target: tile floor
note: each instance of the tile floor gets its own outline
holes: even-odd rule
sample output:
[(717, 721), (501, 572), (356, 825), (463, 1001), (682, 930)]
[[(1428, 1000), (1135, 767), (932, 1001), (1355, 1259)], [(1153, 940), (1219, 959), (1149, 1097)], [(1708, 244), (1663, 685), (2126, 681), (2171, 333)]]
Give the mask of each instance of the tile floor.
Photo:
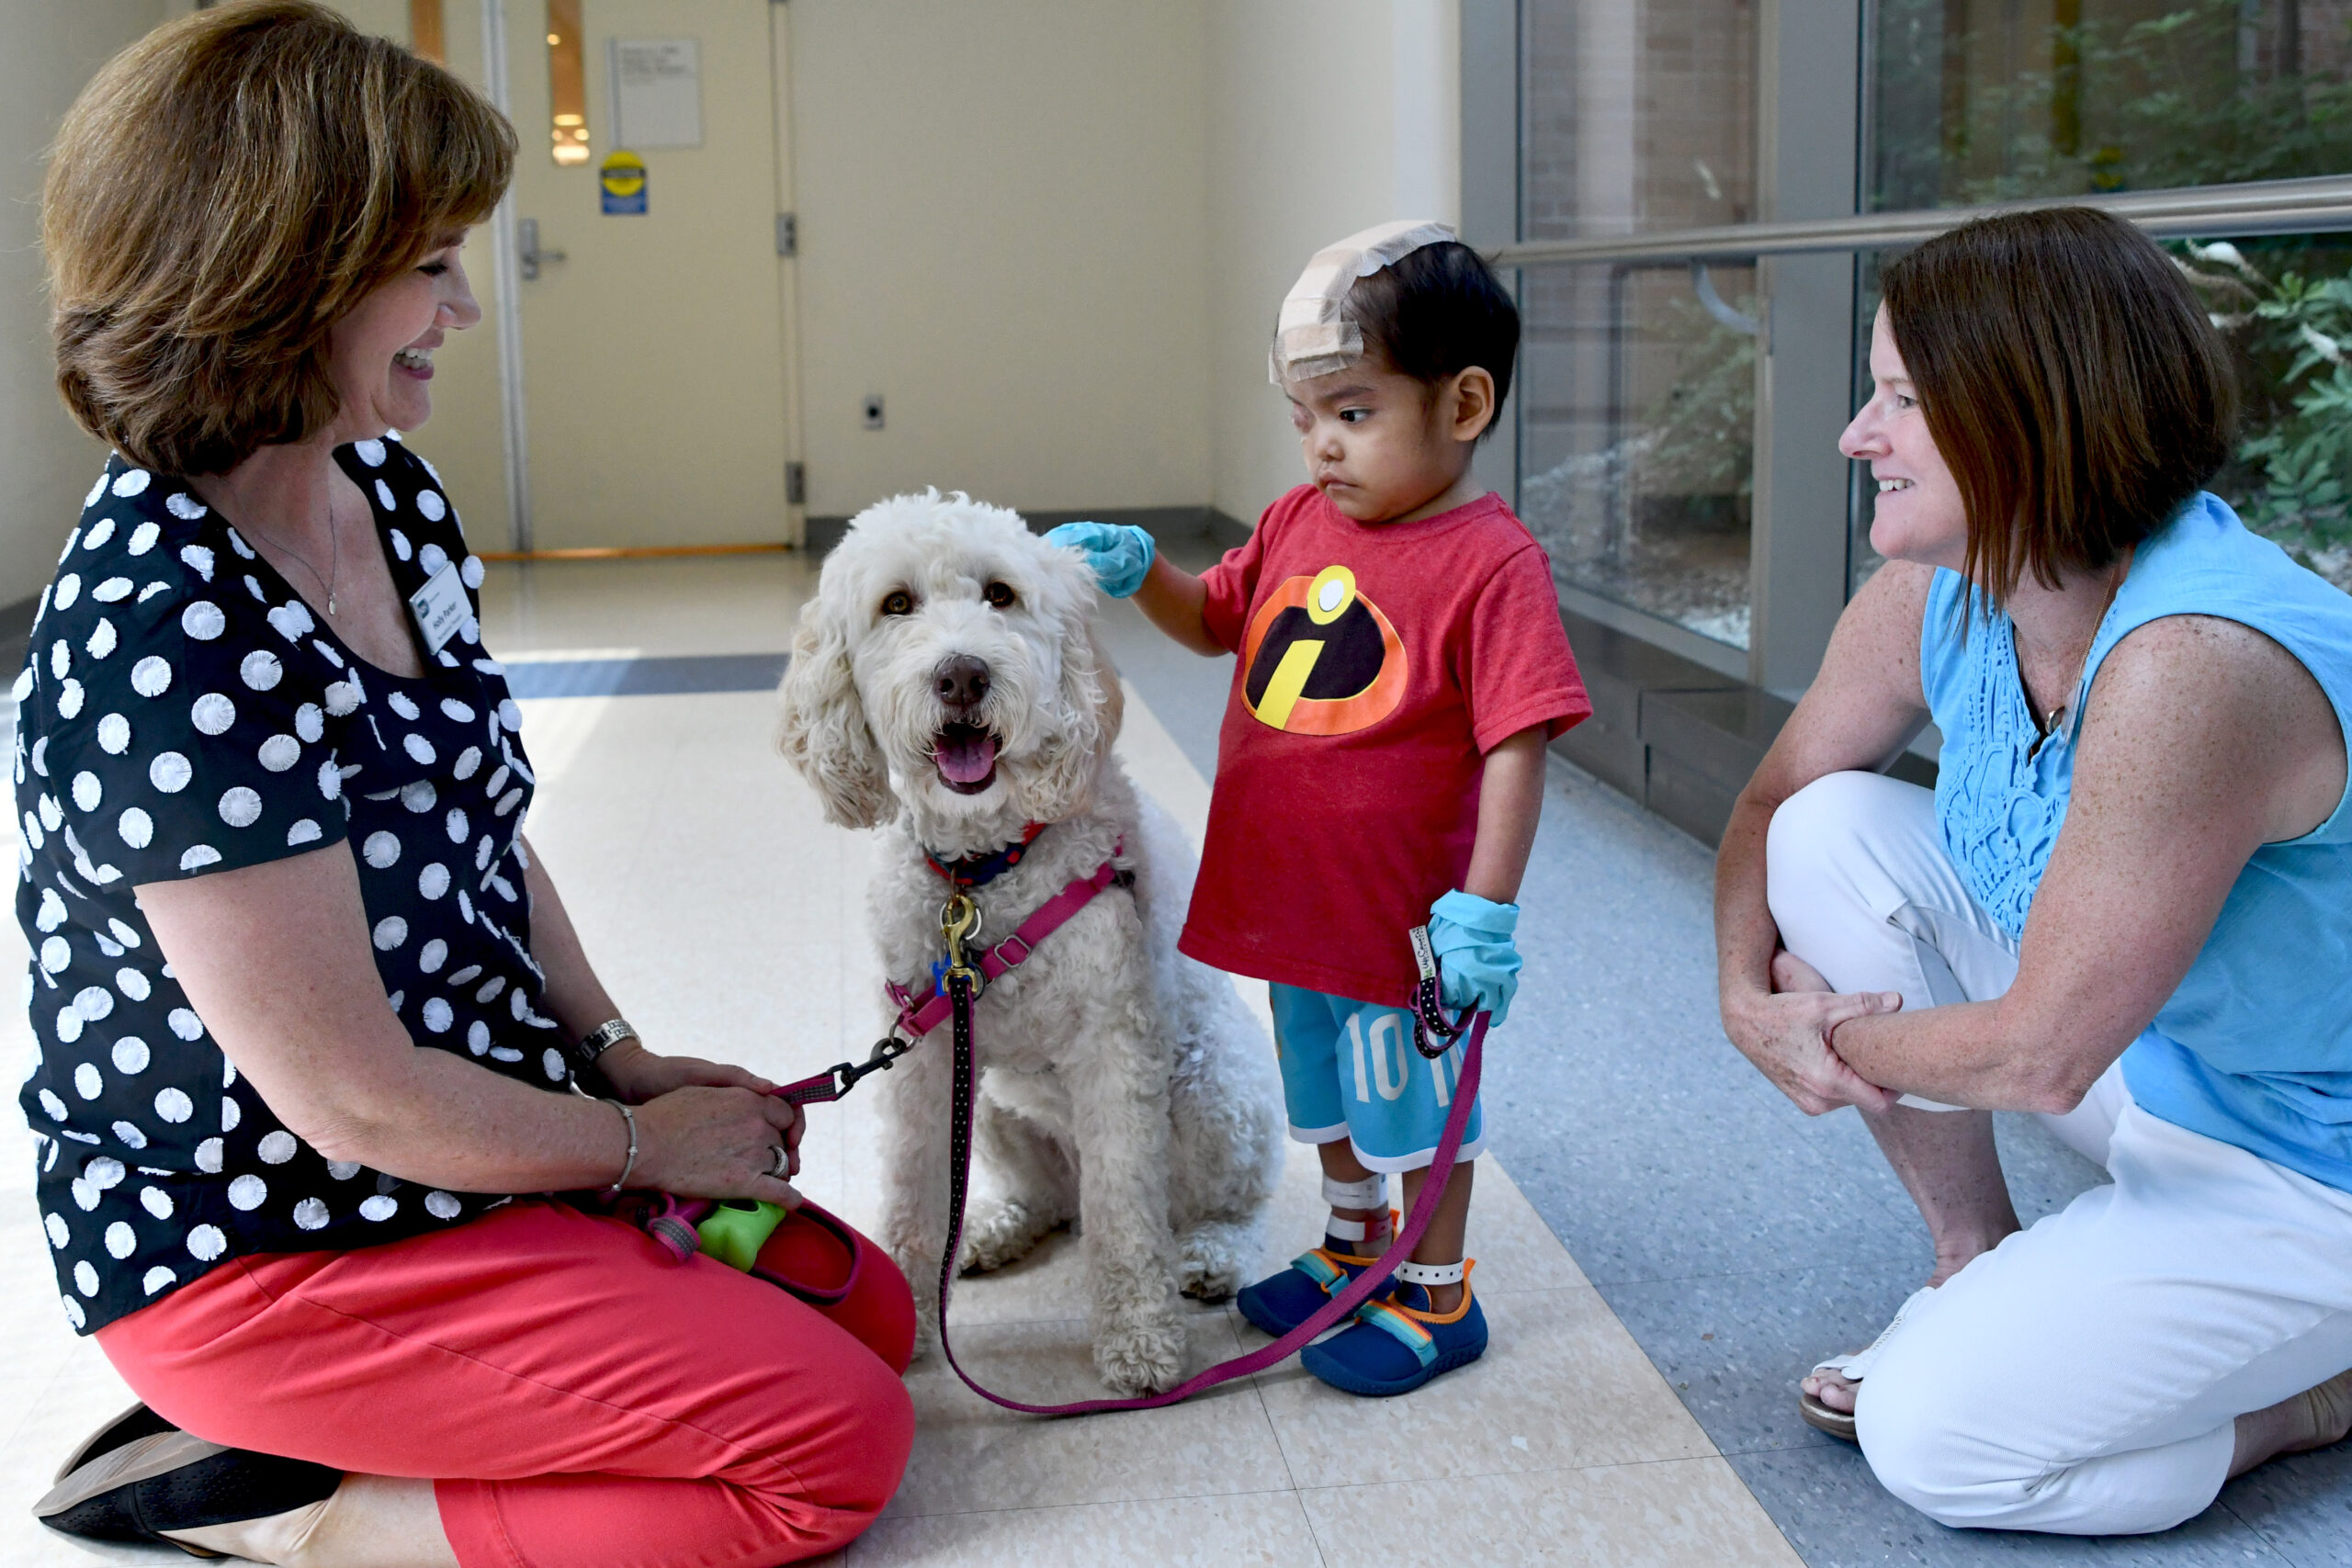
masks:
[[(1527, 900), (1531, 977), (1515, 1026), (1488, 1066), (1495, 1130), (1472, 1235), (1495, 1339), (1486, 1360), (1404, 1402), (1361, 1404), (1283, 1369), (1172, 1410), (1044, 1424), (987, 1407), (934, 1362), (913, 1371), (921, 1433), (904, 1485), (881, 1521), (844, 1555), (851, 1563), (1492, 1563), (2235, 1562), (2352, 1565), (2352, 1460), (2341, 1450), (2276, 1467), (2234, 1485), (2202, 1520), (2152, 1540), (2088, 1542), (1946, 1532), (1887, 1500), (1855, 1455), (1794, 1422), (1788, 1383), (1819, 1352), (1871, 1332), (1923, 1264), (1919, 1226), (1851, 1118), (1806, 1122), (1740, 1066), (1713, 1025), (1702, 852), (1570, 769), (1556, 768)], [(863, 926), (864, 840), (822, 825), (812, 799), (773, 755), (770, 697), (755, 690), (620, 695), (608, 682), (594, 694), (530, 700), (525, 724), (543, 780), (531, 829), (609, 983), (650, 1037), (794, 1076), (861, 1051), (880, 1022)], [(488, 639), (504, 654), (546, 664), (782, 650), (811, 570), (796, 557), (497, 570), (489, 591)], [(0, 1416), (0, 1564), (85, 1562), (90, 1555), (32, 1525), (25, 1511), (58, 1455), (126, 1397), (108, 1367), (58, 1317), (24, 1165), (0, 1162), (0, 1354), (19, 1369), (13, 1411)], [(1095, 1393), (1068, 1240), (1053, 1238), (1026, 1264), (960, 1288), (953, 1318), (970, 1370), (1010, 1393), (1047, 1400)], [(1118, 606), (1107, 629), (1131, 684), (1123, 760), (1196, 835), (1204, 816), (1225, 667), (1175, 653)], [(872, 1119), (856, 1098), (816, 1113), (804, 1185), (854, 1221), (871, 1218)], [(2027, 1130), (2008, 1129), (2021, 1210), (2046, 1211), (2097, 1176)], [(1267, 1245), (1272, 1267), (1317, 1227), (1314, 1164), (1294, 1149)], [(1227, 1309), (1197, 1308), (1191, 1322), (1196, 1361), (1262, 1342)], [(0, 1031), (21, 1055), (25, 1026), (9, 1017)]]

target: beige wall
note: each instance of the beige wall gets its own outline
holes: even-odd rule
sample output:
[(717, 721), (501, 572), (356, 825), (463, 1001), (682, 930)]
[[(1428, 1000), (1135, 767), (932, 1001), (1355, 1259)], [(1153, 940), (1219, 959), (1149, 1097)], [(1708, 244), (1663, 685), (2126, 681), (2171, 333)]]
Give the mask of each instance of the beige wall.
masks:
[[(812, 513), (840, 515), (893, 491), (933, 482), (1032, 508), (1204, 505), (1248, 521), (1302, 476), (1282, 398), (1265, 380), (1265, 349), (1280, 298), (1313, 250), (1353, 230), (1402, 215), (1459, 219), (1459, 0), (1174, 0), (1117, 7), (1060, 0), (794, 0), (792, 108), (803, 250), (799, 319)], [(858, 400), (869, 390), (887, 396), (889, 424), (879, 434), (857, 427)]]
[[(1092, 0), (796, 0), (790, 6), (794, 159), (800, 221), (799, 327), (811, 513), (842, 515), (893, 492), (931, 483), (1022, 508), (1201, 506), (1210, 494), (1205, 10), (1198, 0), (1107, 5)], [(869, 391), (886, 396), (887, 428), (861, 429), (859, 401)]]
[[(1280, 297), (1314, 248), (1392, 216), (1458, 217), (1457, 0), (1166, 0), (1119, 6), (1069, 0), (797, 0), (789, 6), (791, 151), (801, 237), (797, 321), (810, 513), (843, 515), (891, 492), (934, 483), (1031, 510), (1215, 506), (1248, 521), (1301, 476), (1280, 394), (1264, 382), (1264, 350)], [(0, 445), (21, 509), (0, 535), (0, 601), (36, 592), (88, 478), (93, 452), (52, 409), (29, 206), (0, 209)], [(37, 149), (86, 72), (159, 15), (188, 9), (188, 0), (0, 0), (0, 148), (21, 195), (38, 188)], [(414, 442), (444, 468), (483, 543), (505, 536), (492, 324), (489, 321), (443, 351), (436, 420)], [(448, 39), (459, 73), (478, 77), (478, 5), (449, 0)], [(360, 24), (405, 38), (406, 0), (342, 0)], [(858, 402), (869, 391), (887, 398), (887, 428), (861, 429)], [(467, 257), (487, 308), (487, 244)]]
[(38, 238), (39, 197), (48, 148), (64, 112), (96, 68), (155, 24), (164, 13), (157, 0), (0, 0), (0, 479), (7, 502), (0, 515), (0, 605), (37, 596), (53, 571), (57, 549), (104, 460), (105, 447), (81, 433), (66, 415), (54, 392), (52, 351)]
[(1313, 251), (1356, 230), (1395, 218), (1460, 220), (1458, 0), (1211, 0), (1207, 60), (1212, 305), (1213, 502), (1225, 513), (1252, 524), (1266, 505), (1305, 479), (1283, 395), (1266, 380), (1267, 350), (1280, 300)]

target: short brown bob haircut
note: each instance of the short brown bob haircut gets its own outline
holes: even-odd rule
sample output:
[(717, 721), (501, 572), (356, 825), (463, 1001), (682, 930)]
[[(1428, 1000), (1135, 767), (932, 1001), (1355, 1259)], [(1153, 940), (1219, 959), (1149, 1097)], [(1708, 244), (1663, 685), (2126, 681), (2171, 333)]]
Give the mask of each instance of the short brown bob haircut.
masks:
[(61, 396), (80, 424), (142, 467), (175, 475), (222, 473), (265, 445), (299, 441), (329, 425), (340, 411), (326, 363), (329, 330), (375, 288), (422, 261), (492, 209), (511, 178), (516, 143), (511, 126), (483, 99), (444, 70), (306, 0), (241, 0), (157, 28), (104, 67), (66, 115), (47, 175), (42, 215)]
[(1881, 281), (1889, 324), (1934, 440), (1962, 496), (1968, 523), (1964, 572), (1991, 607), (1999, 605), (2028, 572), (2052, 589), (2066, 575), (2104, 569), (2169, 520), (2229, 458), (2237, 415), (2237, 383), (2226, 346), (2172, 258), (2132, 225), (2090, 207), (2060, 207), (1984, 218), (1930, 240), (1887, 268)]

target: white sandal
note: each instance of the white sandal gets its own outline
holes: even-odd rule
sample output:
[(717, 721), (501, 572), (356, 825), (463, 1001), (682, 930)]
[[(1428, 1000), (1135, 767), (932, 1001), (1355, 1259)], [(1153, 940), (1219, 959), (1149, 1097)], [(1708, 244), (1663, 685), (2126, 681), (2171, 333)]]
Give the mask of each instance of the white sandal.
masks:
[[(1931, 1294), (1935, 1287), (1927, 1285), (1911, 1294), (1875, 1339), (1865, 1349), (1817, 1363), (1807, 1376), (1833, 1371), (1858, 1383), (1865, 1377), (1889, 1342), (1923, 1298)], [(1808, 1426), (1846, 1442), (1858, 1443), (1855, 1416), (1850, 1412), (1837, 1411), (1800, 1387), (1800, 1414)]]

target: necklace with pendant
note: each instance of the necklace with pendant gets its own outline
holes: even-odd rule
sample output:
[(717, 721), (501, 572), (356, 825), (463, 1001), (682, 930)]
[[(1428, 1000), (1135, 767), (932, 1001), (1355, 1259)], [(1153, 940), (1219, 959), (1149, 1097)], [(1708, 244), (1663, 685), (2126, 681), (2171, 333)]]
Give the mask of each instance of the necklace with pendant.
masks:
[[(2084, 678), (2088, 672), (2090, 653), (2097, 644), (2098, 631), (2113, 606), (2130, 570), (2133, 550), (2127, 549), (2108, 587), (2098, 619), (2095, 623), (2079, 664), (2075, 682), (2067, 700), (2057, 705), (2050, 714), (2046, 722), (2036, 719), (2038, 737), (2027, 752), (2028, 761), (2033, 760), (2064, 723), (2070, 709), (2080, 695)], [(2029, 717), (2033, 716), (2029, 697)]]

